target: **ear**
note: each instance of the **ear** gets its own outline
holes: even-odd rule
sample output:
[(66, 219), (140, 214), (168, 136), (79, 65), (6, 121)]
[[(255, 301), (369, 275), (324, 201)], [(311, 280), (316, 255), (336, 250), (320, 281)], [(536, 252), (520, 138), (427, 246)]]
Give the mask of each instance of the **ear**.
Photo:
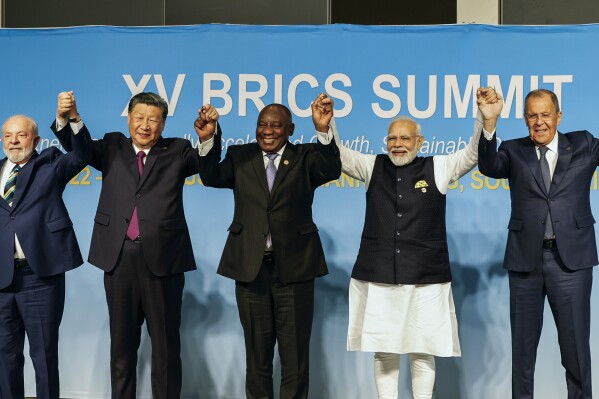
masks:
[(34, 148), (37, 147), (38, 144), (40, 140), (40, 136), (39, 135), (35, 137), (34, 140)]
[(424, 137), (422, 135), (418, 137), (417, 145), (417, 149), (420, 150), (423, 145), (424, 141)]
[(289, 132), (288, 136), (292, 136), (294, 132), (295, 126), (293, 123), (291, 123), (288, 128), (288, 132)]
[(557, 125), (559, 126), (561, 122), (562, 116), (562, 115), (561, 111), (557, 113)]

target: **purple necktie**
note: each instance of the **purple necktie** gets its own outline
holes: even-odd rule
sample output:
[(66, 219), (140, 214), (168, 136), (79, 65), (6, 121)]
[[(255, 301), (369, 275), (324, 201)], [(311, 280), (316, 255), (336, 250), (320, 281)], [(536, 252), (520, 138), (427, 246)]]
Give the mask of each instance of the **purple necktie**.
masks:
[[(127, 235), (129, 239), (134, 240), (138, 238), (140, 233), (139, 229), (139, 225), (137, 211), (137, 207), (135, 207), (133, 211), (127, 231)], [(141, 176), (143, 171), (144, 165), (143, 161), (146, 155), (144, 151), (139, 151), (137, 154), (137, 159), (139, 175)]]
[[(269, 191), (271, 191), (274, 183), (275, 177), (277, 170), (274, 161), (279, 154), (275, 153), (273, 154), (266, 154), (269, 160), (266, 169), (266, 174)], [(272, 238), (270, 232), (267, 235), (266, 248), (272, 248)]]

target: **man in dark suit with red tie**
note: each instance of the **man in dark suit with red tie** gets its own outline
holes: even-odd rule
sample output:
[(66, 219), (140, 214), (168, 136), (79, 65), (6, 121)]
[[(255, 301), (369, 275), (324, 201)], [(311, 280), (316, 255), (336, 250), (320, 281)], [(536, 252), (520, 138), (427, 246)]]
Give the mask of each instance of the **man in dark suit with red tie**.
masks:
[[(80, 266), (83, 262), (71, 220), (62, 198), (62, 194), (67, 184), (85, 165), (87, 156), (86, 149), (91, 140), (86, 129), (82, 129), (77, 135), (70, 137), (74, 151), (65, 155), (57, 147), (50, 147), (38, 153), (35, 148), (39, 141), (38, 126), (34, 120), (24, 115), (10, 117), (2, 126), (2, 140), (4, 152), (7, 157), (0, 161), (0, 183), (2, 197), (0, 206), (0, 398), (24, 398), (23, 352), (26, 333), (36, 379), (36, 397), (42, 399), (59, 399), (58, 339), (65, 298), (65, 272)], [(58, 119), (65, 117), (70, 109), (62, 108), (59, 96)]]
[(516, 399), (532, 399), (534, 395), (534, 375), (536, 356), (543, 320), (544, 301), (547, 297), (557, 328), (562, 364), (566, 371), (566, 380), (569, 399), (592, 399), (591, 381), (590, 330), (590, 299), (592, 283), (592, 267), (598, 263), (594, 223), (590, 202), (590, 183), (599, 161), (599, 141), (586, 131), (579, 131), (562, 134), (556, 131), (562, 116), (556, 95), (549, 90), (540, 89), (529, 92), (525, 101), (524, 117), (529, 131), (529, 137), (503, 141), (497, 150), (495, 128), (499, 113), (484, 115), (484, 130), (479, 145), (479, 170), (489, 177), (510, 179), (511, 215), (508, 225), (508, 236), (504, 264), (509, 274), (512, 347), (512, 397)]
[(280, 104), (270, 104), (259, 113), (256, 130), (256, 143), (228, 147), (226, 158), (221, 162), (221, 134), (205, 134), (198, 130), (201, 142), (200, 175), (205, 186), (234, 189), (235, 209), (228, 237), (217, 273), (236, 280), (236, 299), (245, 339), (247, 368), (246, 379), (246, 394), (248, 398), (273, 398), (273, 360), (275, 343), (278, 342), (281, 365), (280, 398), (308, 398), (309, 349), (314, 303), (314, 278), (328, 273), (318, 230), (312, 219), (312, 205), (315, 188), (340, 176), (341, 166), (338, 149), (330, 137), (320, 138), (318, 143), (294, 145), (288, 141), (294, 130), (291, 114), (288, 108)]
[[(142, 325), (145, 319), (152, 344), (152, 394), (154, 399), (166, 399), (179, 398), (182, 382), (179, 333), (185, 272), (196, 268), (190, 237), (183, 209), (183, 188), (186, 177), (197, 173), (199, 169), (199, 155), (188, 140), (162, 137), (168, 110), (166, 101), (154, 93), (140, 93), (131, 98), (128, 108), (129, 138), (119, 132), (105, 134), (103, 138), (92, 143), (90, 165), (102, 172), (102, 188), (95, 218), (88, 262), (104, 270), (104, 281), (110, 321), (112, 398), (133, 399), (136, 395), (136, 363)], [(198, 130), (204, 134), (214, 134), (218, 112), (207, 104), (200, 112)], [(63, 146), (70, 150), (70, 125), (54, 130)], [(70, 118), (80, 120), (76, 108)]]

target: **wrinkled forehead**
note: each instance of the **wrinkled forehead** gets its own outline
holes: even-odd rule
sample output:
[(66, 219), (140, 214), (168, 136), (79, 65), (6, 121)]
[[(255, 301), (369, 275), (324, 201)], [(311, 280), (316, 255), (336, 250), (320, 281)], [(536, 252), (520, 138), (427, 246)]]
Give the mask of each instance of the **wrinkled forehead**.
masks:
[(289, 113), (285, 107), (279, 104), (271, 104), (262, 109), (258, 117), (258, 121), (264, 120), (281, 122), (283, 124), (289, 123), (291, 118)]
[(32, 123), (27, 118), (21, 117), (10, 117), (2, 126), (2, 134), (13, 133), (17, 133), (24, 132), (29, 134), (33, 134), (34, 128)]
[(391, 123), (388, 130), (388, 136), (401, 136), (405, 135), (410, 136), (416, 135), (417, 130), (417, 126), (415, 122), (407, 120), (402, 120), (400, 121), (396, 121)]
[(526, 113), (536, 112), (538, 111), (543, 112), (547, 111), (552, 112), (556, 112), (557, 108), (552, 98), (549, 94), (543, 93), (537, 93), (530, 96), (526, 101), (524, 109)]

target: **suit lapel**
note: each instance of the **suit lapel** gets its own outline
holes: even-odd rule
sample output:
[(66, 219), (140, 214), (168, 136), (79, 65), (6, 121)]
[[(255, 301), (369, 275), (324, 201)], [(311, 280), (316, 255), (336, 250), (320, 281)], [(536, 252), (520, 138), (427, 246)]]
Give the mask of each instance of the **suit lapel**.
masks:
[(543, 193), (548, 194), (545, 186), (540, 167), (540, 162), (537, 153), (536, 147), (534, 143), (528, 138), (525, 139), (525, 144), (523, 148), (523, 156), (531, 171), (537, 184)]
[[(161, 137), (158, 142), (151, 148), (147, 156), (146, 163), (145, 161), (143, 172), (139, 180), (138, 189), (142, 186), (147, 179), (153, 168), (158, 158), (163, 151), (167, 149), (164, 141)], [(137, 165), (136, 163), (136, 171), (137, 169)]]
[(572, 154), (572, 149), (568, 138), (564, 135), (558, 132), (558, 156), (556, 166), (553, 175), (550, 190), (551, 191), (555, 189), (553, 188), (558, 186), (565, 175), (568, 169), (571, 160)]
[(261, 187), (263, 190), (267, 199), (270, 195), (270, 194), (266, 177), (266, 172), (264, 162), (264, 156), (261, 149), (256, 145), (257, 151), (252, 157), (251, 162), (252, 164)]
[(275, 179), (272, 190), (272, 193), (275, 193), (280, 184), (285, 177), (290, 168), (293, 164), (297, 156), (297, 147), (291, 143), (288, 142), (282, 155), (275, 177)]
[(15, 209), (18, 205), (27, 186), (31, 177), (33, 169), (35, 166), (36, 159), (38, 155), (35, 151), (32, 156), (25, 166), (19, 171), (17, 178), (17, 182), (14, 195), (12, 201), (12, 209)]
[(134, 147), (130, 138), (126, 142), (124, 150), (125, 154), (125, 158), (127, 162), (128, 170), (131, 174), (135, 181), (139, 181), (140, 179), (137, 163), (137, 155)]

